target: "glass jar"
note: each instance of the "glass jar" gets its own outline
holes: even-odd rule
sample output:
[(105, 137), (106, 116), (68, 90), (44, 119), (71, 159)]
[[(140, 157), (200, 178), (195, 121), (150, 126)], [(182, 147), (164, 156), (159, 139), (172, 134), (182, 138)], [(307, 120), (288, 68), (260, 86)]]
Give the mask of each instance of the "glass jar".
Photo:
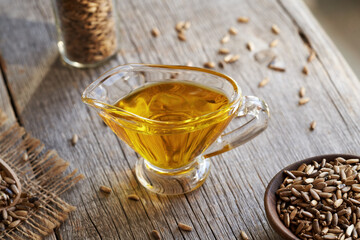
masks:
[(53, 4), (58, 34), (58, 47), (61, 55), (64, 61), (72, 66), (81, 68), (97, 66), (110, 58), (116, 54), (118, 49), (118, 36), (116, 28), (115, 6), (113, 0), (53, 0)]

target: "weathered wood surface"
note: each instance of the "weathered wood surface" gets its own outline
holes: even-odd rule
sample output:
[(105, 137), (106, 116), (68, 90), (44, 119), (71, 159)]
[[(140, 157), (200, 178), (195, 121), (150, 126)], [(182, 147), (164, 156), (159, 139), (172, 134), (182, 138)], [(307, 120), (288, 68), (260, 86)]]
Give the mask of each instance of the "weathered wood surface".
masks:
[[(358, 123), (360, 119), (360, 84), (344, 60), (301, 1), (235, 1), (156, 1), (126, 0), (118, 2), (119, 28), (121, 36), (121, 49), (117, 57), (103, 66), (95, 69), (81, 70), (65, 67), (60, 62), (56, 47), (56, 34), (50, 3), (44, 0), (37, 1), (3, 0), (0, 4), (0, 51), (7, 64), (6, 75), (16, 110), (25, 127), (50, 148), (55, 148), (63, 158), (70, 160), (72, 168), (77, 168), (88, 177), (63, 197), (78, 208), (52, 237), (67, 239), (149, 239), (149, 231), (158, 229), (164, 239), (240, 239), (240, 230), (245, 230), (252, 239), (279, 239), (278, 235), (268, 226), (263, 206), (263, 197), (267, 183), (283, 167), (297, 160), (324, 153), (359, 153), (360, 131)], [(84, 88), (106, 70), (120, 64), (138, 62), (172, 64), (184, 64), (189, 60), (200, 67), (205, 61), (222, 59), (216, 52), (221, 45), (219, 41), (231, 25), (240, 31), (226, 44), (233, 52), (241, 55), (240, 61), (219, 70), (234, 77), (245, 93), (265, 98), (271, 108), (272, 118), (266, 132), (251, 142), (237, 149), (214, 158), (212, 172), (202, 188), (192, 193), (182, 196), (170, 197), (151, 194), (139, 185), (132, 170), (137, 157), (135, 153), (102, 124), (101, 120), (81, 102), (80, 96)], [(254, 53), (268, 48), (269, 42), (278, 37), (280, 44), (273, 50), (286, 64), (286, 73), (272, 71), (254, 60)], [(193, 24), (186, 34), (187, 42), (181, 42), (177, 39), (174, 27), (179, 20), (190, 20)], [(298, 89), (304, 85), (311, 100), (306, 106), (298, 106)], [(183, 222), (194, 226), (193, 232), (180, 232), (177, 227), (177, 222)], [(99, 185), (112, 186), (113, 194), (106, 196), (98, 192)], [(81, 136), (78, 144), (73, 148), (69, 140), (74, 132)], [(316, 52), (316, 59), (309, 64), (305, 62), (311, 48)], [(150, 29), (158, 26), (162, 35), (155, 39), (151, 37)], [(138, 202), (129, 201), (126, 196), (131, 193), (137, 193), (142, 199)], [(270, 77), (270, 83), (263, 88), (257, 88), (258, 83), (266, 76)], [(248, 24), (237, 23), (236, 18), (243, 15), (251, 17)], [(280, 27), (281, 35), (275, 35), (269, 30), (273, 23)], [(244, 45), (251, 40), (255, 45), (255, 52), (249, 52)], [(308, 128), (311, 120), (316, 120), (319, 124), (313, 133)], [(301, 70), (305, 63), (309, 69), (309, 76), (302, 75)], [(1, 99), (7, 101), (6, 92), (0, 85)]]

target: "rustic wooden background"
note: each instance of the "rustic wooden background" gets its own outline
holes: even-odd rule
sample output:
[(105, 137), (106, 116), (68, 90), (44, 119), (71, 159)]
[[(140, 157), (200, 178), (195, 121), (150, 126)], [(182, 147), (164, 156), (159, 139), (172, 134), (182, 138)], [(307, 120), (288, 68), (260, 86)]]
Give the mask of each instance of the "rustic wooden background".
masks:
[[(8, 113), (13, 121), (17, 121), (36, 137), (45, 142), (48, 148), (55, 148), (63, 158), (70, 160), (72, 169), (77, 168), (88, 177), (62, 197), (79, 208), (48, 239), (149, 239), (149, 232), (154, 229), (160, 231), (163, 239), (240, 239), (240, 231), (244, 230), (253, 239), (279, 239), (278, 235), (270, 228), (265, 216), (263, 198), (267, 183), (281, 168), (295, 161), (315, 155), (329, 153), (360, 153), (360, 83), (330, 40), (301, 1), (273, 0), (211, 0), (188, 1), (168, 0), (118, 0), (117, 11), (119, 18), (118, 25), (121, 36), (121, 48), (117, 57), (99, 68), (81, 70), (64, 66), (59, 57), (56, 44), (56, 32), (50, 0), (0, 0), (0, 51), (5, 63), (1, 64), (0, 87), (0, 107)], [(182, 196), (170, 197), (151, 194), (139, 185), (132, 170), (137, 157), (131, 149), (123, 143), (103, 124), (98, 116), (82, 103), (80, 98), (82, 91), (104, 71), (119, 64), (136, 63), (184, 64), (191, 60), (197, 67), (210, 60), (217, 61), (222, 58), (216, 52), (221, 45), (219, 41), (231, 26), (235, 26), (240, 32), (226, 44), (233, 52), (241, 55), (240, 60), (219, 70), (235, 78), (245, 93), (265, 98), (271, 109), (272, 118), (268, 129), (256, 139), (235, 150), (214, 158), (212, 171), (204, 186), (194, 192)], [(268, 48), (269, 41), (279, 38), (279, 45), (273, 50), (286, 66), (286, 73), (272, 71), (254, 60), (254, 53)], [(186, 34), (187, 42), (181, 42), (177, 39), (174, 25), (180, 20), (189, 20), (193, 24)], [(301, 86), (305, 87), (311, 101), (303, 106), (298, 106), (298, 91)], [(98, 192), (99, 185), (110, 185), (114, 192), (108, 197)], [(177, 222), (187, 223), (195, 228), (192, 232), (178, 231)], [(240, 24), (235, 21), (238, 16), (250, 16), (249, 24)], [(142, 198), (139, 202), (129, 201), (126, 196), (134, 192)], [(270, 78), (270, 83), (263, 88), (257, 88), (258, 83), (266, 76)], [(75, 132), (81, 138), (74, 148), (69, 140)], [(162, 34), (154, 39), (149, 32), (154, 27), (158, 27)], [(316, 52), (316, 58), (310, 63), (305, 62), (311, 49)], [(272, 24), (277, 24), (282, 32), (275, 36), (270, 29)], [(251, 40), (255, 46), (254, 52), (249, 52), (244, 45)], [(308, 129), (312, 119), (317, 121), (317, 128), (312, 132)], [(306, 76), (300, 70), (307, 63), (310, 75)]]

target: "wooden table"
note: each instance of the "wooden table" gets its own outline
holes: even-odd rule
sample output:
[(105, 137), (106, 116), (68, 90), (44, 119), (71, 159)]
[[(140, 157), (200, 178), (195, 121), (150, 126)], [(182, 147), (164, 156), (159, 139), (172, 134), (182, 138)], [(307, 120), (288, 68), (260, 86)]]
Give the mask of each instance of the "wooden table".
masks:
[[(329, 153), (359, 153), (360, 139), (360, 83), (336, 48), (301, 1), (229, 0), (225, 1), (209, 0), (193, 1), (123, 0), (118, 2), (119, 26), (121, 37), (121, 48), (116, 58), (98, 68), (83, 70), (62, 66), (56, 44), (56, 33), (50, 1), (44, 0), (2, 0), (0, 4), (0, 52), (7, 66), (2, 65), (0, 80), (0, 108), (6, 111), (13, 121), (17, 121), (49, 147), (56, 149), (62, 157), (71, 162), (71, 169), (77, 168), (88, 177), (62, 197), (78, 208), (60, 228), (50, 235), (49, 239), (149, 239), (149, 231), (158, 229), (164, 239), (240, 239), (240, 231), (244, 230), (253, 239), (279, 239), (278, 235), (271, 229), (265, 217), (263, 198), (267, 182), (283, 167), (298, 160), (315, 155)], [(137, 155), (102, 124), (101, 119), (80, 100), (81, 92), (104, 71), (119, 64), (139, 62), (166, 64), (184, 64), (191, 60), (197, 67), (210, 60), (217, 61), (223, 57), (216, 53), (221, 45), (220, 40), (231, 26), (235, 26), (240, 32), (224, 45), (242, 56), (236, 63), (226, 65), (224, 69), (215, 68), (235, 78), (245, 93), (265, 98), (270, 107), (272, 116), (268, 129), (256, 139), (235, 150), (213, 158), (213, 166), (210, 176), (202, 187), (196, 191), (182, 196), (159, 196), (146, 191), (136, 180), (133, 170)], [(273, 50), (286, 66), (286, 72), (273, 71), (254, 60), (254, 53), (268, 48), (269, 42), (279, 38), (279, 44)], [(180, 20), (189, 20), (193, 24), (186, 34), (188, 41), (182, 42), (177, 39), (174, 26)], [(312, 99), (306, 105), (298, 106), (300, 86), (306, 87), (306, 96)], [(107, 197), (99, 193), (99, 185), (111, 186), (114, 193)], [(179, 221), (195, 227), (192, 232), (179, 231), (177, 227)], [(75, 132), (81, 137), (78, 144), (73, 148), (69, 140)], [(133, 192), (142, 198), (139, 202), (130, 201), (125, 197)], [(158, 27), (162, 34), (154, 39), (149, 32), (154, 27)], [(246, 24), (236, 23), (239, 16), (248, 16), (251, 21)], [(265, 77), (269, 77), (270, 83), (261, 89), (257, 84)], [(281, 31), (278, 36), (271, 32), (271, 24), (277, 24)], [(312, 50), (316, 52), (316, 58), (308, 64), (306, 60)], [(245, 46), (250, 40), (255, 46), (254, 52), (249, 52)], [(311, 132), (309, 126), (314, 119), (317, 123), (316, 129)], [(302, 68), (306, 65), (310, 71), (308, 77), (302, 73)]]

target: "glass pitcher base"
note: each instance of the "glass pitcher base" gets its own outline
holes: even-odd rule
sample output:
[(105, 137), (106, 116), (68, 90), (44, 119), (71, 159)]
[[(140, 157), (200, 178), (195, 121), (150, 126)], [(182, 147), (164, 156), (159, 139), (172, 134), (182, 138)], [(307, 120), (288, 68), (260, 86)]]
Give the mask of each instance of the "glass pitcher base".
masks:
[(196, 189), (201, 186), (204, 182), (209, 173), (210, 167), (210, 160), (208, 159), (199, 158), (185, 171), (181, 171), (177, 172), (171, 171), (167, 172), (161, 171), (161, 172), (150, 166), (145, 159), (139, 159), (136, 164), (135, 169), (136, 174), (137, 178), (142, 185), (149, 190), (157, 194), (174, 195), (182, 194), (190, 192)]

